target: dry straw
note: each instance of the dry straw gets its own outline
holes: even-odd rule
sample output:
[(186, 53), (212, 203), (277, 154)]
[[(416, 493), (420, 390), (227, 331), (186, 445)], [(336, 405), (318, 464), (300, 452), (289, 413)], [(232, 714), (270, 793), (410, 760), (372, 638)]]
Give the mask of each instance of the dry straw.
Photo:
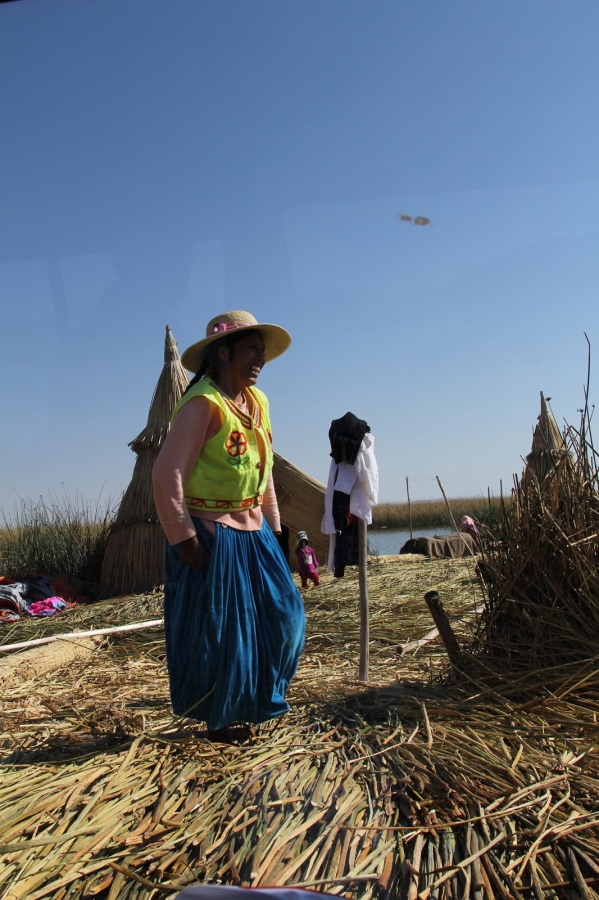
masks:
[[(455, 621), (467, 616), (481, 593), (463, 560), (392, 559), (369, 562), (372, 684), (365, 690), (356, 680), (359, 630), (357, 573), (351, 568), (343, 581), (324, 575), (322, 588), (304, 592), (308, 623), (306, 650), (291, 692), (292, 712), (260, 730), (253, 740), (239, 747), (211, 743), (197, 733), (197, 726), (170, 715), (162, 628), (113, 636), (107, 645), (52, 675), (37, 676), (6, 693), (0, 739), (4, 763), (0, 791), (0, 878), (4, 899), (129, 900), (174, 896), (183, 885), (199, 881), (254, 885), (301, 884), (362, 900), (376, 898), (521, 898), (590, 897), (599, 877), (598, 757), (599, 733), (593, 700), (599, 687), (599, 666), (527, 675), (535, 691), (525, 695), (516, 679), (499, 692), (469, 674), (453, 685), (443, 684), (444, 654), (435, 641), (404, 659), (399, 649), (431, 628), (422, 593), (436, 586)], [(37, 623), (45, 631), (119, 624), (159, 615), (161, 596), (155, 594), (102, 602), (56, 622)], [(12, 630), (11, 641), (35, 633), (36, 623), (21, 623)], [(469, 634), (458, 623), (456, 632), (464, 644)]]
[(176, 404), (190, 381), (181, 363), (177, 345), (167, 325), (164, 352), (164, 366), (156, 386), (151, 403), (146, 427), (129, 445), (137, 455), (132, 479), (124, 495), (108, 540), (101, 572), (101, 584), (113, 592), (123, 592), (162, 584), (164, 580), (164, 536), (156, 514), (152, 491), (151, 473), (156, 458), (169, 430), (170, 420)]

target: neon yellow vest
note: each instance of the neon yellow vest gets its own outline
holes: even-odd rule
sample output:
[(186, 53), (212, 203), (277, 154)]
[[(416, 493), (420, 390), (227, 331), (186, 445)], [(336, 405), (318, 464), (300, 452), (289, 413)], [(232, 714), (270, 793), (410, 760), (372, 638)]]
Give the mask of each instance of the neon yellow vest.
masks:
[(220, 392), (212, 380), (205, 376), (185, 394), (176, 405), (171, 422), (182, 408), (192, 398), (203, 396), (219, 407), (223, 415), (222, 427), (215, 436), (204, 444), (184, 488), (184, 498), (191, 514), (195, 511), (226, 511), (233, 512), (255, 507), (262, 504), (264, 491), (273, 463), (268, 401), (265, 395), (256, 388), (244, 388), (246, 395), (253, 403), (252, 415), (246, 415), (224, 394)]

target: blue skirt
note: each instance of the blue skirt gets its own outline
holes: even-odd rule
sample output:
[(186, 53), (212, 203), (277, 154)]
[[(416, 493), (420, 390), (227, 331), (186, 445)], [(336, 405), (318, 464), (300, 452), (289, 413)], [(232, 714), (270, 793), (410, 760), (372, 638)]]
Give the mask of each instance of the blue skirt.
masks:
[(177, 546), (167, 546), (165, 581), (165, 636), (171, 698), (174, 713), (207, 722), (209, 729), (218, 729), (234, 722), (260, 723), (289, 711), (284, 696), (297, 669), (304, 642), (305, 616), (302, 600), (292, 578), (289, 566), (270, 527), (265, 521), (261, 531), (242, 531), (216, 524), (216, 537), (211, 536), (199, 518), (192, 518), (198, 536), (210, 550), (210, 564), (202, 570), (190, 569), (179, 560)]

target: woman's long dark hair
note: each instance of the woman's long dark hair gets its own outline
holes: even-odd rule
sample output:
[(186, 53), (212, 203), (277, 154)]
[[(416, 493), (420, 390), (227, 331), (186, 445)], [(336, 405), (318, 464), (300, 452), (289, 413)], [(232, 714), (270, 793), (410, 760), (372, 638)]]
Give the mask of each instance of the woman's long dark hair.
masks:
[(197, 373), (191, 380), (185, 391), (183, 392), (183, 396), (206, 375), (212, 377), (217, 376), (221, 363), (218, 353), (221, 347), (227, 347), (232, 358), (236, 344), (243, 338), (256, 334), (261, 334), (258, 329), (246, 329), (239, 331), (235, 331), (222, 337), (208, 345), (204, 351), (201, 364)]

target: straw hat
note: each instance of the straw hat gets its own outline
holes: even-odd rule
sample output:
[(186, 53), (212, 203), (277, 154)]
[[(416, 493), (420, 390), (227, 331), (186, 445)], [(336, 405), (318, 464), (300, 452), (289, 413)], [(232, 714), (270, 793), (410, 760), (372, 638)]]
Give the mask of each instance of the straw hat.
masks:
[(267, 363), (280, 355), (288, 348), (291, 342), (291, 337), (287, 331), (281, 327), (273, 324), (261, 324), (248, 312), (241, 310), (233, 310), (218, 315), (211, 319), (206, 328), (206, 337), (186, 349), (182, 355), (181, 360), (186, 369), (195, 373), (199, 370), (205, 348), (211, 343), (235, 331), (254, 329), (258, 329), (262, 335), (265, 343), (265, 358)]

